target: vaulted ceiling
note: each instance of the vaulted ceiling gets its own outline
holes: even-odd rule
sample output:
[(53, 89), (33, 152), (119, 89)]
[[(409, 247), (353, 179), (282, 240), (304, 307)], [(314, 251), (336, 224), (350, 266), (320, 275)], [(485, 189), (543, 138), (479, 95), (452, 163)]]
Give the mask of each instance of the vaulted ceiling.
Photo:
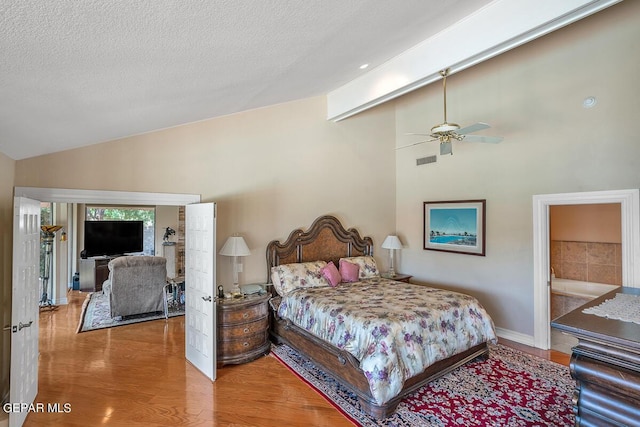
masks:
[[(360, 0), (297, 1), (293, 0), (45, 0), (0, 0), (0, 151), (16, 160), (83, 146), (298, 99), (330, 93), (381, 71), (402, 54), (425, 41), (448, 34), (450, 28), (473, 24), (480, 19), (495, 19), (499, 10), (505, 21), (486, 24), (508, 26), (532, 12), (505, 0), (404, 0), (400, 1)], [(620, 0), (564, 0), (573, 11), (594, 3), (612, 4)], [(374, 104), (385, 98), (357, 100), (357, 96), (347, 95), (357, 106), (348, 105), (343, 109), (356, 112), (361, 104)], [(424, 80), (435, 71), (427, 68), (426, 74), (413, 80)], [(441, 66), (435, 60), (430, 67)], [(542, 0), (551, 5), (556, 0)]]

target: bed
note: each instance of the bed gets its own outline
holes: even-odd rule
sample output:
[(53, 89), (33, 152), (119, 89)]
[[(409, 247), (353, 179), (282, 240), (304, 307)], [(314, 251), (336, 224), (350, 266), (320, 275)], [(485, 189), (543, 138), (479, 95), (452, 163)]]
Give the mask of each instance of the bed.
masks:
[(270, 334), (275, 344), (288, 344), (311, 360), (357, 396), (365, 412), (380, 420), (389, 416), (404, 397), (429, 382), (474, 359), (488, 355), (488, 344), (497, 340), (492, 320), (474, 297), (450, 291), (394, 281), (381, 277), (373, 256), (373, 240), (368, 237), (361, 237), (357, 230), (344, 228), (337, 217), (326, 215), (317, 218), (307, 230), (295, 229), (284, 242), (272, 241), (267, 246), (267, 265), (269, 281), (278, 293), (271, 299), (271, 323)]

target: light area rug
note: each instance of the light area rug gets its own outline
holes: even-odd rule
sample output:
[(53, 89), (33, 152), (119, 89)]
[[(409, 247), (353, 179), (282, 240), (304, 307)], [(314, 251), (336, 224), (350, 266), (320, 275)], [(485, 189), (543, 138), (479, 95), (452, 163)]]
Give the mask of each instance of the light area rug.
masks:
[(572, 409), (572, 395), (576, 384), (571, 378), (567, 367), (498, 344), (492, 346), (487, 360), (475, 360), (424, 386), (400, 402), (394, 414), (382, 421), (374, 419), (362, 411), (356, 396), (352, 394), (308, 360), (286, 345), (273, 346), (271, 355), (277, 359), (313, 388), (356, 425), (363, 426), (405, 426), (420, 427), (477, 426), (551, 426), (556, 427), (573, 426), (575, 418)]
[[(110, 313), (108, 298), (103, 292), (93, 292), (88, 294), (83, 304), (79, 324), (77, 329), (77, 333), (93, 330), (121, 326), (136, 323), (154, 320), (165, 319), (164, 312), (150, 313), (141, 315), (111, 318)], [(168, 312), (169, 317), (184, 315), (184, 310), (172, 309), (170, 308)]]

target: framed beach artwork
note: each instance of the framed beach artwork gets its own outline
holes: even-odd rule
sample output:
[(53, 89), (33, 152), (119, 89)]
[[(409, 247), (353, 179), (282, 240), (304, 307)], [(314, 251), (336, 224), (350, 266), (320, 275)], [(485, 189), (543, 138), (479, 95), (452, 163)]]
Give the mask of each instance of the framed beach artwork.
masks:
[(424, 202), (424, 249), (474, 255), (485, 256), (485, 220), (486, 200), (467, 200), (463, 201), (450, 201)]

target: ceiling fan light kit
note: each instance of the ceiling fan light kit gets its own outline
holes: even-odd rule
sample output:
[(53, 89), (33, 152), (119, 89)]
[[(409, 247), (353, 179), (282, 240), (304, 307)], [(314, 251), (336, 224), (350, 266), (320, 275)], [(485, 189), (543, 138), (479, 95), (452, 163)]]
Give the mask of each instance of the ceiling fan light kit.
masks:
[(468, 134), (476, 131), (491, 128), (488, 124), (480, 122), (461, 129), (459, 125), (455, 123), (448, 123), (447, 120), (446, 80), (449, 73), (449, 69), (445, 69), (439, 73), (443, 77), (444, 109), (444, 122), (431, 128), (431, 134), (419, 134), (413, 133), (410, 135), (423, 135), (431, 137), (433, 139), (418, 142), (397, 148), (404, 148), (426, 142), (440, 141), (440, 155), (453, 154), (452, 149), (452, 140), (460, 141), (465, 140), (472, 142), (499, 143), (504, 139), (502, 137), (471, 135)]
[(458, 130), (461, 127), (457, 124), (451, 123), (445, 123), (438, 125), (434, 126), (431, 130), (432, 134), (442, 134)]

